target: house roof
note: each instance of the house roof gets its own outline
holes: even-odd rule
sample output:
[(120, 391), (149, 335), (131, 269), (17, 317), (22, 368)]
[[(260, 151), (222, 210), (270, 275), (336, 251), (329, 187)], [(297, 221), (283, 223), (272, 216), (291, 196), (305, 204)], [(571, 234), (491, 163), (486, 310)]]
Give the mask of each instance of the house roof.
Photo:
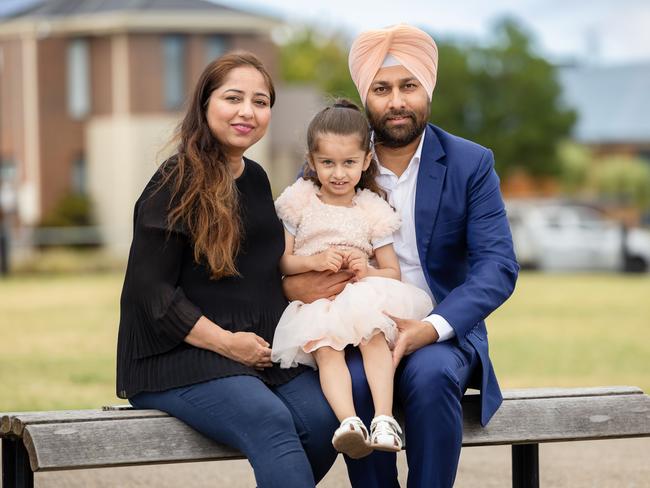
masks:
[(205, 0), (42, 0), (35, 2), (26, 2), (25, 8), (19, 10), (11, 15), (12, 18), (30, 16), (48, 17), (103, 13), (107, 12), (126, 11), (154, 12), (167, 11), (236, 11), (234, 9)]
[(255, 32), (268, 34), (270, 30), (282, 23), (279, 19), (253, 12), (232, 8), (207, 0), (23, 0), (22, 4), (14, 0), (18, 5), (0, 19), (0, 36), (8, 37), (35, 33), (39, 36), (48, 35), (99, 35), (110, 32), (174, 31), (203, 32)]
[(650, 143), (650, 62), (620, 66), (590, 66), (561, 68), (559, 72), (559, 80), (563, 88), (563, 98), (565, 103), (577, 111), (578, 118), (574, 131), (574, 136), (578, 141), (586, 143)]

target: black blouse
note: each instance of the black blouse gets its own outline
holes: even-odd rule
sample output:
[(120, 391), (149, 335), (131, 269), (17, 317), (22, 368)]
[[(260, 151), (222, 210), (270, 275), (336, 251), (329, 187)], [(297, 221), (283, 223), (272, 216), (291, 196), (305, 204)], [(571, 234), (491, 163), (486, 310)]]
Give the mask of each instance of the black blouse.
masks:
[(252, 375), (271, 385), (283, 384), (304, 371), (305, 367), (282, 369), (277, 365), (260, 371), (210, 351), (193, 346), (183, 341), (202, 314), (226, 330), (254, 332), (272, 344), (275, 328), (287, 303), (282, 291), (278, 262), (284, 250), (284, 236), (282, 224), (276, 216), (269, 181), (262, 167), (246, 158), (244, 172), (235, 182), (239, 191), (243, 238), (235, 264), (241, 276), (211, 280), (207, 266), (194, 260), (192, 244), (186, 232), (180, 228), (167, 230), (167, 216), (171, 193), (167, 186), (155, 191), (160, 181), (160, 170), (155, 174), (136, 203), (134, 214), (134, 232), (122, 294), (117, 353), (117, 397), (128, 398), (142, 391), (159, 391), (232, 375)]

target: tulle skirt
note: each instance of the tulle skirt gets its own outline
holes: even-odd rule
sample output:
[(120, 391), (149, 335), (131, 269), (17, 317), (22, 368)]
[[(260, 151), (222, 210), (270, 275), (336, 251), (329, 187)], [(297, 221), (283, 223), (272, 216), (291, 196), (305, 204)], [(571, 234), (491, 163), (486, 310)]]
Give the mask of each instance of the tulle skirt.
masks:
[(310, 352), (324, 346), (328, 346), (341, 351), (348, 345), (358, 345), (366, 342), (379, 332), (383, 333), (391, 348), (397, 337), (397, 329), (394, 322), (387, 314), (400, 318), (420, 320), (428, 315), (433, 307), (431, 299), (426, 292), (412, 285), (393, 279), (378, 277), (367, 277), (357, 282), (348, 284), (341, 293), (332, 300), (321, 299), (309, 304), (298, 301), (291, 302), (283, 314), (276, 329), (272, 347), (272, 361), (280, 363), (281, 368), (288, 368), (303, 364), (316, 368), (316, 364)]

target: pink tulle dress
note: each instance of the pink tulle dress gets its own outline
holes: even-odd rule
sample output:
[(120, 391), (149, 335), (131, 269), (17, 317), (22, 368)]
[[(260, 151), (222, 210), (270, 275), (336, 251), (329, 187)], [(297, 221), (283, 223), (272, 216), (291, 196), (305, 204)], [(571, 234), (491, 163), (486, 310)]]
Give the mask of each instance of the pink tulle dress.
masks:
[[(362, 344), (381, 331), (391, 347), (398, 336), (394, 321), (382, 312), (402, 318), (421, 319), (431, 313), (433, 306), (429, 295), (419, 288), (394, 279), (379, 277), (367, 277), (357, 282), (349, 283), (341, 293), (332, 300), (321, 299), (309, 304), (298, 301), (291, 302), (283, 314), (275, 331), (272, 348), (272, 360), (287, 368), (303, 364), (317, 368), (311, 352), (326, 345), (341, 351), (348, 345)], [(400, 227), (399, 217), (385, 200), (369, 190), (358, 190), (350, 207), (336, 206), (323, 203), (318, 196), (319, 189), (312, 182), (299, 179), (282, 193), (275, 203), (277, 212), (288, 230), (295, 236), (293, 254), (305, 256), (319, 253), (331, 246), (361, 249), (370, 259), (375, 249), (392, 241), (392, 233)]]

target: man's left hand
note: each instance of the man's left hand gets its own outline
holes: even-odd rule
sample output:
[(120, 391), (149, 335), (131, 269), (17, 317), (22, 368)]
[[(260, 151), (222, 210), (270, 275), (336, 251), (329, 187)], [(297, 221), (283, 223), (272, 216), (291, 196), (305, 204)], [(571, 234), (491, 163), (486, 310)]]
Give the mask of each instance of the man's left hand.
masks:
[(410, 354), (419, 349), (438, 340), (439, 336), (436, 330), (432, 324), (428, 322), (410, 319), (404, 319), (388, 315), (396, 323), (399, 333), (393, 351), (393, 364), (396, 369), (403, 356)]

